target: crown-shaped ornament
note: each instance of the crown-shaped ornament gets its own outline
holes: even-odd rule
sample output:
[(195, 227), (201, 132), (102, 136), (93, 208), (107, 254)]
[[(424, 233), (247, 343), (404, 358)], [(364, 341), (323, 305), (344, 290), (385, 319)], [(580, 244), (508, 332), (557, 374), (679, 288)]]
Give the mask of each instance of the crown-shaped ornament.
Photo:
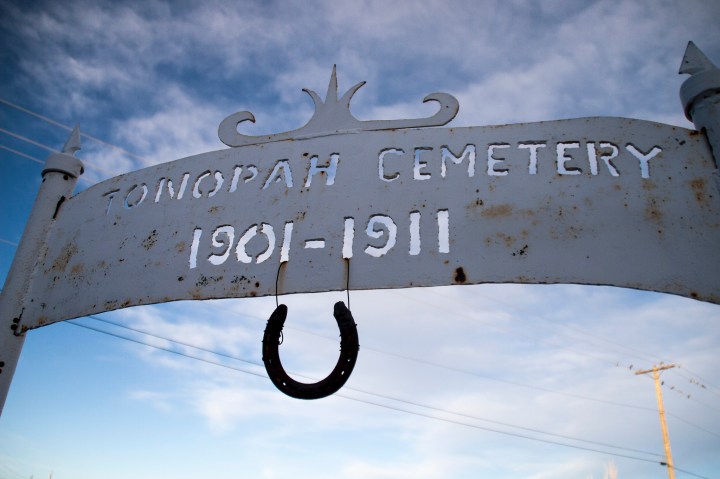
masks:
[(362, 121), (355, 118), (350, 111), (349, 106), (352, 97), (366, 82), (361, 82), (353, 86), (339, 99), (336, 69), (334, 65), (325, 99), (321, 100), (317, 93), (308, 89), (303, 89), (313, 100), (315, 108), (314, 114), (304, 126), (298, 129), (275, 134), (254, 136), (241, 134), (237, 129), (239, 124), (246, 121), (255, 122), (255, 116), (249, 111), (237, 112), (224, 119), (219, 126), (218, 135), (221, 141), (228, 146), (234, 147), (293, 139), (301, 139), (338, 134), (383, 130), (415, 128), (447, 125), (457, 114), (460, 106), (456, 98), (446, 93), (431, 93), (424, 98), (423, 102), (435, 101), (440, 104), (440, 110), (435, 114), (426, 118), (391, 120), (376, 120)]

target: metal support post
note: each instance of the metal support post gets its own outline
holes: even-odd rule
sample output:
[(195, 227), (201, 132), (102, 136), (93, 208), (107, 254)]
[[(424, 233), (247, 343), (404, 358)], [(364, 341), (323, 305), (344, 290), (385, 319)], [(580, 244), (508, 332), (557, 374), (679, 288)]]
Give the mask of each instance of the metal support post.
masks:
[(697, 130), (705, 133), (712, 152), (716, 168), (720, 167), (720, 71), (702, 52), (693, 42), (689, 42), (680, 68), (679, 73), (692, 75), (680, 87), (680, 98), (687, 118), (694, 123)]
[(673, 461), (670, 446), (669, 436), (666, 422), (660, 382), (659, 379), (659, 372), (663, 370), (674, 368), (674, 364), (669, 365), (653, 366), (653, 368), (648, 370), (643, 370), (635, 372), (636, 375), (645, 374), (651, 372), (655, 385), (657, 400), (664, 445), (666, 460), (664, 465), (667, 465), (669, 479), (673, 479), (675, 478)]
[(23, 326), (23, 314), (26, 304), (34, 300), (29, 294), (36, 263), (45, 250), (47, 234), (53, 222), (59, 215), (62, 203), (72, 195), (79, 176), (83, 173), (83, 163), (72, 155), (80, 148), (80, 137), (79, 128), (75, 127), (64, 147), (62, 153), (53, 153), (47, 158), (42, 174), (42, 182), (8, 274), (0, 298), (0, 415), (3, 408), (25, 339), (25, 330)]

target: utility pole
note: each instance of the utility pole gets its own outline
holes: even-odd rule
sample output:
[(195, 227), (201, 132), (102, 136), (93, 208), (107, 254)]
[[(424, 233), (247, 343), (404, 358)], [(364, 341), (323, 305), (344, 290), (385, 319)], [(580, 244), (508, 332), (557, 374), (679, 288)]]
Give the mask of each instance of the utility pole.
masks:
[(669, 436), (666, 423), (660, 383), (659, 378), (659, 372), (676, 367), (674, 364), (664, 365), (658, 366), (654, 365), (652, 369), (636, 371), (635, 375), (646, 374), (652, 372), (652, 376), (654, 380), (661, 426), (663, 438), (666, 460), (665, 465), (667, 465), (669, 479), (675, 479), (674, 469), (670, 446)]

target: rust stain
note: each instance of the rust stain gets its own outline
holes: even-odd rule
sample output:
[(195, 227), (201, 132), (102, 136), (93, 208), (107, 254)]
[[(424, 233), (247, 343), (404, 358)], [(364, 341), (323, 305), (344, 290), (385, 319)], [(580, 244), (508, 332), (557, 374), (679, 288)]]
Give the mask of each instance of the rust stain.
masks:
[(73, 266), (71, 270), (71, 274), (76, 275), (77, 275), (81, 274), (84, 270), (84, 268), (82, 264), (77, 264)]
[(511, 236), (507, 235), (503, 233), (496, 233), (496, 236), (502, 240), (506, 247), (510, 247), (515, 243), (515, 239)]
[(512, 214), (513, 206), (510, 204), (503, 204), (501, 205), (493, 206), (486, 209), (482, 213), (482, 217), (489, 217), (494, 218), (508, 216)]
[(475, 209), (475, 208), (484, 206), (484, 202), (482, 199), (478, 198), (466, 205), (466, 209)]
[(703, 203), (706, 199), (707, 195), (705, 190), (706, 186), (706, 181), (703, 177), (690, 181), (690, 185), (695, 195), (696, 200), (700, 203)]
[(78, 249), (75, 244), (69, 242), (63, 249), (60, 254), (55, 260), (50, 270), (60, 272), (64, 271), (73, 257), (78, 251)]
[(662, 222), (664, 214), (658, 207), (657, 202), (654, 198), (650, 200), (649, 204), (645, 210), (646, 216), (652, 221), (658, 223)]
[(153, 230), (151, 234), (144, 240), (143, 239), (142, 245), (146, 250), (150, 250), (153, 246), (154, 247), (157, 242), (158, 235), (157, 230)]
[(186, 248), (186, 242), (184, 241), (182, 241), (175, 246), (177, 252), (180, 253), (184, 252)]

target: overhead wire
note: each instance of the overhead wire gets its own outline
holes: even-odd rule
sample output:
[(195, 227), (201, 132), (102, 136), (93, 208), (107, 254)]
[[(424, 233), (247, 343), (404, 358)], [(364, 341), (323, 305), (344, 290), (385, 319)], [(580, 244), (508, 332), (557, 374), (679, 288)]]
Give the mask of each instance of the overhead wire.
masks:
[[(61, 128), (67, 131), (72, 131), (73, 127), (59, 122), (44, 115), (21, 106), (0, 97), (0, 103), (4, 104), (19, 111), (35, 117), (50, 124)], [(104, 146), (112, 148), (140, 161), (147, 163), (146, 159), (119, 146), (110, 143), (84, 132), (81, 130), (81, 136)]]
[[(488, 379), (512, 385), (560, 395), (568, 397), (621, 407), (647, 411), (653, 413), (658, 412), (655, 408), (590, 397), (512, 381), (479, 374), (458, 368), (444, 365), (421, 359), (415, 358), (381, 350), (364, 344), (363, 350), (373, 352), (456, 372), (485, 379)], [(198, 349), (209, 353), (263, 367), (263, 364), (229, 355), (209, 349), (196, 346), (172, 339), (154, 334), (94, 315), (87, 315), (91, 319), (163, 340), (177, 343), (189, 347)], [(692, 427), (720, 438), (720, 435), (687, 420), (671, 412), (666, 412), (666, 414)], [(292, 326), (285, 326), (287, 328), (335, 342), (336, 338), (330, 337)], [(244, 316), (263, 321), (266, 319), (244, 313)]]
[(32, 156), (26, 154), (17, 150), (10, 148), (4, 145), (0, 145), (0, 149), (3, 149), (22, 157), (23, 157), (39, 164), (44, 165), (45, 162)]
[[(577, 399), (585, 400), (617, 406), (648, 411), (655, 413), (656, 409), (649, 407), (581, 395), (544, 387), (517, 382), (482, 374), (453, 366), (446, 365), (435, 362), (387, 351), (369, 346), (364, 344), (363, 351), (372, 351), (384, 355), (422, 364), (475, 377), (494, 381), (520, 387), (556, 394)], [(336, 338), (327, 336), (295, 326), (287, 326), (286, 324), (285, 328), (328, 340), (335, 341)], [(243, 315), (261, 321), (265, 321), (265, 318), (243, 313)], [(214, 303), (209, 303), (210, 306), (217, 309), (221, 309)], [(110, 323), (122, 327), (119, 323)]]
[[(29, 143), (53, 153), (62, 153), (58, 150), (31, 139), (13, 132), (0, 128), (0, 133), (4, 133), (15, 138)], [(109, 175), (116, 175), (117, 172), (98, 165), (92, 162), (87, 162), (87, 160), (83, 160), (83, 165), (88, 168), (96, 170)], [(11, 152), (17, 154), (30, 160), (41, 164), (45, 164), (45, 162), (31, 156), (10, 148), (0, 144), (0, 148)], [(93, 182), (80, 175), (79, 179), (92, 183)]]
[(60, 151), (24, 136), (7, 130), (3, 128), (0, 128), (0, 133), (3, 133), (7, 135), (26, 142), (34, 145), (38, 147), (46, 150), (52, 153), (60, 153)]
[[(513, 437), (582, 450), (615, 456), (628, 459), (657, 464), (664, 466), (664, 462), (610, 451), (605, 451), (583, 446), (545, 439), (487, 427), (409, 410), (394, 406), (337, 393), (335, 395), (349, 400), (434, 420)], [(222, 363), (201, 358), (160, 346), (154, 345), (81, 324), (73, 321), (66, 321), (66, 323), (157, 349), (213, 365), (226, 368), (266, 379), (266, 375), (239, 368)], [(645, 451), (576, 438), (510, 425), (495, 421), (497, 424), (563, 438), (580, 442), (584, 442), (611, 448), (661, 457), (663, 455)], [(347, 389), (374, 396), (462, 417), (484, 421), (489, 420), (405, 400), (348, 387)], [(702, 479), (710, 479), (705, 477), (675, 466), (675, 470)], [(213, 352), (205, 348), (193, 346), (183, 342), (176, 343), (201, 350)], [(173, 340), (150, 334), (148, 335), (157, 337), (172, 342)], [(229, 358), (239, 359), (231, 356), (220, 354)], [(238, 359), (247, 362), (247, 360)]]
[[(484, 421), (505, 426), (548, 435), (600, 445), (607, 447), (617, 447), (612, 445), (595, 441), (590, 441), (563, 435), (551, 433), (535, 429), (510, 424), (457, 412), (426, 405), (403, 399), (389, 396), (348, 386), (346, 388), (354, 391), (415, 406), (455, 415), (472, 419)], [(150, 333), (139, 329), (127, 326), (92, 315), (86, 317), (108, 324), (126, 329), (145, 335), (173, 343), (211, 353), (223, 357), (255, 365), (261, 367), (265, 367), (262, 363), (255, 361), (245, 359), (197, 346), (184, 342)], [(628, 449), (634, 452), (639, 452), (652, 455), (659, 455), (651, 452), (634, 449)]]
[[(645, 454), (660, 457), (664, 457), (660, 454), (646, 451), (563, 435), (548, 432), (537, 429), (528, 428), (452, 411), (375, 393), (346, 386), (346, 389), (364, 394), (386, 399), (465, 418), (489, 422), (503, 426), (570, 440), (578, 442), (583, 442), (609, 448)], [(557, 442), (494, 429), (439, 417), (381, 404), (341, 394), (335, 394), (348, 399), (425, 417), (498, 433), (564, 446), (605, 453), (622, 457), (631, 457), (625, 455)], [(75, 321), (69, 321), (65, 323), (108, 335), (116, 338), (129, 340), (129, 341), (207, 363), (213, 365), (219, 366), (267, 379), (266, 375), (239, 368), (215, 361), (213, 361), (161, 346), (155, 345), (82, 324)], [(262, 366), (261, 364), (227, 355), (219, 354), (225, 357)], [(177, 343), (185, 346), (195, 348), (202, 351), (211, 352), (205, 348), (195, 346), (182, 342)], [(171, 342), (176, 341), (150, 334), (151, 336)], [(652, 462), (658, 462), (655, 460), (640, 459)]]

